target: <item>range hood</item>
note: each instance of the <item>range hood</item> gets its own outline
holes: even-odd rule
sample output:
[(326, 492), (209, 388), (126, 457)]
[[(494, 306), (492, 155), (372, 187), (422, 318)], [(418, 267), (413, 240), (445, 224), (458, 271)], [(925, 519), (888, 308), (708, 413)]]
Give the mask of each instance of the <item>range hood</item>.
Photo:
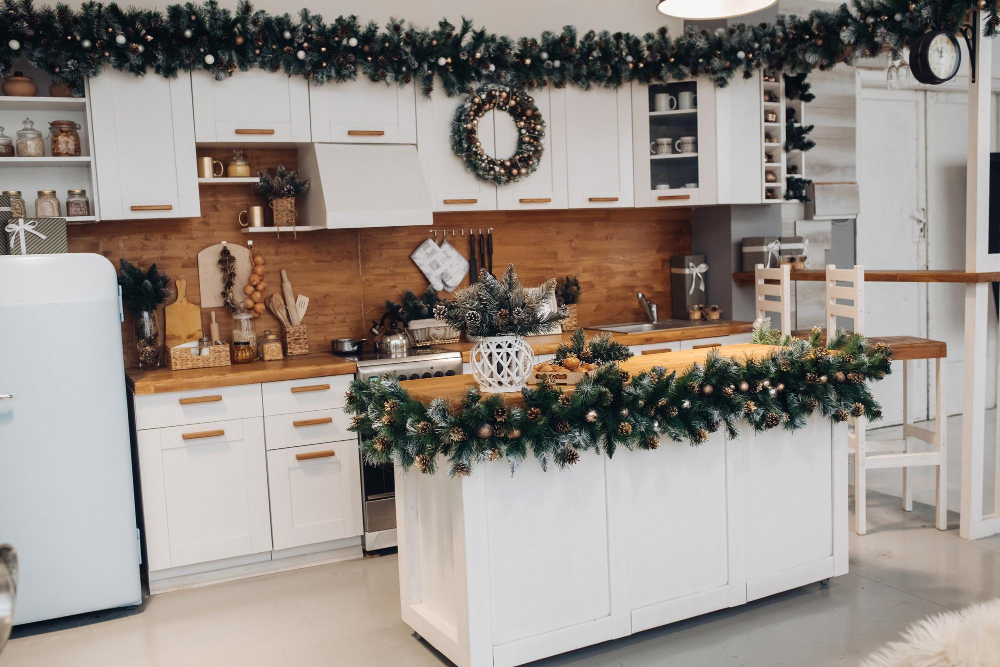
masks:
[(309, 193), (302, 199), (302, 219), (308, 226), (334, 228), (356, 228), (425, 225), (432, 226), (432, 208), (416, 146), (391, 144), (337, 144), (313, 143), (302, 147), (299, 153), (299, 174), (311, 181)]

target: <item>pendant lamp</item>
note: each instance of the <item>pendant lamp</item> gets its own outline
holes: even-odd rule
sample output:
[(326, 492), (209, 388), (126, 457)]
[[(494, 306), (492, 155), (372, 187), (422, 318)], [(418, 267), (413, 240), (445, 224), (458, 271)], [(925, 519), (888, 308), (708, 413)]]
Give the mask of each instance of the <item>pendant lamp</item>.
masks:
[(776, 4), (777, 0), (658, 0), (656, 7), (657, 11), (667, 16), (688, 20), (722, 19), (750, 14), (767, 8)]

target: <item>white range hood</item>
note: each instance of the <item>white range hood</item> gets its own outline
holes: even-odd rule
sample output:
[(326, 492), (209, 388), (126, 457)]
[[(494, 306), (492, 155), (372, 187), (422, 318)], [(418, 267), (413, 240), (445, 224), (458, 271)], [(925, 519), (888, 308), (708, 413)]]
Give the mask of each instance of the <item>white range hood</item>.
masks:
[(311, 181), (309, 193), (302, 199), (302, 220), (311, 227), (356, 228), (425, 225), (432, 226), (432, 208), (416, 146), (389, 144), (326, 144), (314, 143), (302, 147), (299, 153), (299, 174)]

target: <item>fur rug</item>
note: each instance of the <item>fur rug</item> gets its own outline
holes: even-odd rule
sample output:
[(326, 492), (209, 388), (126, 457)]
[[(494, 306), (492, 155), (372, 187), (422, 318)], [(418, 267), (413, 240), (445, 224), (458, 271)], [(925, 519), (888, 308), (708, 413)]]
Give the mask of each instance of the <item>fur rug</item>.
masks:
[(948, 612), (922, 620), (908, 627), (903, 634), (904, 641), (891, 643), (867, 659), (863, 667), (1000, 667), (1000, 598), (988, 602), (971, 606), (958, 612)]

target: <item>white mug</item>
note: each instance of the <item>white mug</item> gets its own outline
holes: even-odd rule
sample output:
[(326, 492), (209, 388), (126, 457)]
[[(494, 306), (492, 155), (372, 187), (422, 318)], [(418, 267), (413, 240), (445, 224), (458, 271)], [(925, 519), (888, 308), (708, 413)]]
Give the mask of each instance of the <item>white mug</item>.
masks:
[(698, 188), (698, 183), (686, 183), (683, 188), (690, 189)]
[(655, 190), (667, 190), (671, 189), (671, 185), (662, 183), (660, 184), (656, 184), (654, 187)]
[(659, 138), (650, 143), (650, 150), (652, 155), (665, 154), (671, 154), (673, 150), (673, 140), (669, 138)]
[(682, 110), (691, 110), (696, 108), (697, 96), (694, 92), (686, 91), (679, 93), (678, 98), (679, 99), (678, 108)]
[(697, 137), (693, 136), (685, 136), (676, 140), (674, 147), (678, 153), (695, 153), (697, 149)]
[(654, 111), (661, 112), (673, 110), (677, 108), (678, 104), (677, 98), (674, 97), (666, 93), (659, 93), (654, 95)]

